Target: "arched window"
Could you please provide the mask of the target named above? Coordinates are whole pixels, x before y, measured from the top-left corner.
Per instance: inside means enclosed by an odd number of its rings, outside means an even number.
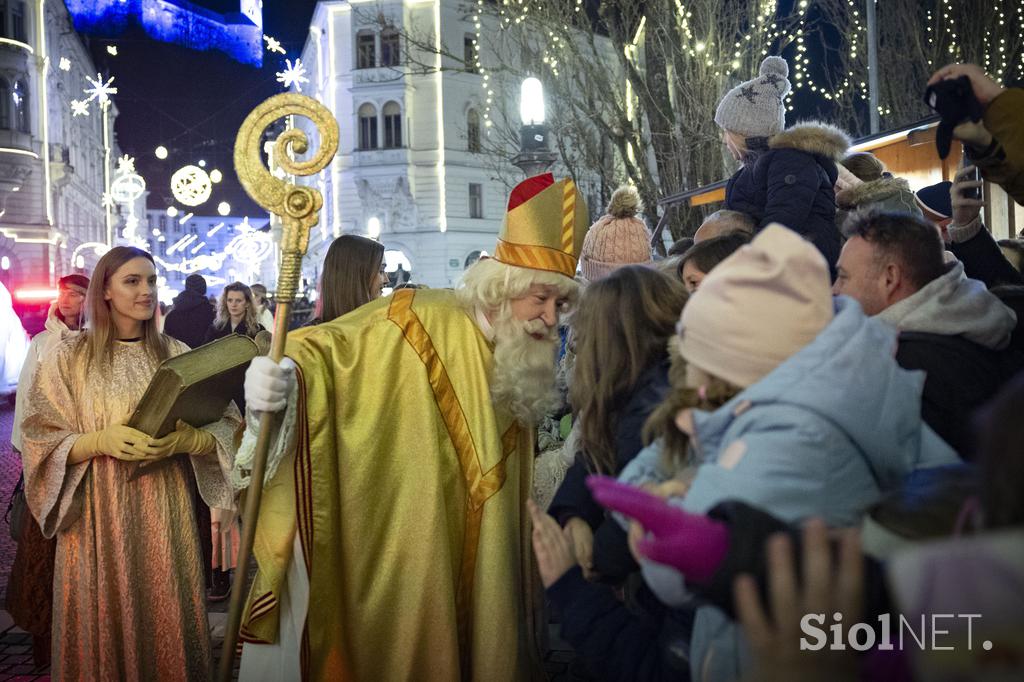
[[[356,65],[356,69],[364,69],[376,67],[376,36],[373,31],[363,30],[358,33],[356,42],[357,46]]]
[[[377,117],[375,108],[372,104],[366,103],[361,105],[358,111],[359,129],[359,149],[366,150],[377,148]]]
[[[4,79],[0,77],[0,129],[9,129],[13,128],[10,114],[11,110],[11,93],[9,83]]]
[[[398,31],[390,28],[381,32],[381,65],[388,67],[398,66],[400,63],[400,37]]]
[[[14,113],[14,122],[18,130],[22,132],[30,132],[29,115],[28,90],[24,81],[16,81],[14,87],[12,94],[12,98]]]
[[[385,104],[382,111],[383,115],[384,135],[384,148],[398,148],[402,147],[401,109],[397,103],[392,101]]]
[[[480,152],[481,147],[480,132],[480,121],[478,112],[474,109],[470,109],[467,113],[467,147],[469,152],[476,153]]]

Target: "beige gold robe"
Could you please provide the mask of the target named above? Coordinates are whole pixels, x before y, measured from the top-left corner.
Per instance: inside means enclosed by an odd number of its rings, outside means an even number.
[[[54,583],[52,673],[54,680],[197,680],[210,678],[210,646],[197,533],[182,460],[163,462],[133,480],[136,465],[103,455],[69,467],[66,458],[79,435],[101,429],[134,410],[157,366],[140,343],[116,343],[110,370],[85,370],[84,335],[63,342],[52,361],[42,365],[32,389],[23,430],[27,502],[47,537],[58,536]],[[227,477],[233,458],[233,433],[241,418],[231,405],[221,421],[205,428],[218,439],[217,456],[190,457],[202,495],[211,506],[231,508],[232,496]],[[185,345],[168,338],[172,356],[187,351]]]

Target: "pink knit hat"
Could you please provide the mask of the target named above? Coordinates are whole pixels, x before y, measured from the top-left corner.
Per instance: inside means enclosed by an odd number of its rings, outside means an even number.
[[[590,227],[584,239],[580,257],[580,266],[583,277],[591,282],[603,278],[619,267],[631,264],[652,263],[651,245],[651,234],[641,219],[635,216],[642,208],[637,190],[631,187],[621,187],[613,193],[606,214]]]
[[[819,251],[796,233],[774,222],[765,228],[750,244],[742,247],[710,272],[684,307],[680,322],[681,354],[688,362],[741,388],[751,386],[813,340],[833,319],[833,304],[828,266]]]

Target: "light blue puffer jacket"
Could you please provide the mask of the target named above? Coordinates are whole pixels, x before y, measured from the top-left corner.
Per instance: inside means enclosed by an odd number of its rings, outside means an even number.
[[[704,513],[724,500],[741,500],[792,524],[816,515],[833,526],[858,525],[865,510],[913,470],[959,462],[957,454],[920,419],[920,400],[925,374],[901,369],[893,358],[898,334],[891,326],[865,316],[856,301],[838,296],[834,319],[814,340],[759,381],[714,412],[693,411],[694,447],[700,463],[687,495],[672,501],[690,512]],[[730,680],[739,678],[748,656],[738,628],[716,607],[700,606],[691,643],[691,664],[694,680]],[[643,567],[646,581],[664,602],[678,606],[689,600],[681,575],[673,569],[649,562]],[[658,442],[644,449],[620,475],[620,480],[634,485],[664,480]]]

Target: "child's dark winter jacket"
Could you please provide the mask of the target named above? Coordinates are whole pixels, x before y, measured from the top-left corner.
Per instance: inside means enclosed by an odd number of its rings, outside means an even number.
[[[758,224],[757,231],[775,221],[806,237],[822,252],[834,272],[841,245],[840,234],[836,225],[836,203],[834,187],[838,174],[836,164],[847,152],[850,142],[846,134],[834,127],[823,123],[810,122],[796,125],[767,139],[767,150],[752,150],[745,165],[730,178],[727,185],[725,208],[746,213],[754,217]]]

